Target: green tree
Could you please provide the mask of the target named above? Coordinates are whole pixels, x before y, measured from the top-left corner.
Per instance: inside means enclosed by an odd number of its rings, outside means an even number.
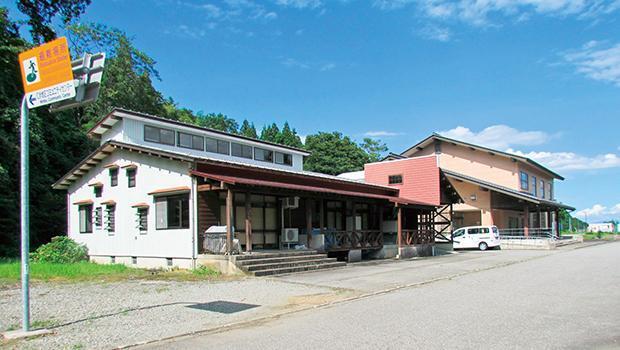
[[[284,145],[300,148],[303,147],[303,144],[295,129],[291,129],[289,123],[286,121],[279,136],[277,142]]]
[[[360,146],[368,155],[370,162],[376,162],[382,160],[383,156],[388,150],[387,145],[379,140],[377,140],[370,138],[364,138],[362,143],[360,143]]]
[[[103,51],[107,54],[105,71],[103,75],[99,97],[96,102],[84,108],[75,111],[76,122],[87,130],[99,119],[108,113],[115,107],[119,107],[150,114],[162,116],[166,116],[165,101],[161,93],[155,89],[152,83],[152,77],[159,78],[158,72],[154,69],[155,61],[145,53],[136,48],[126,34],[118,30],[95,24],[79,24],[66,27],[72,46],[74,56],[80,56],[85,52],[94,52]]]
[[[338,132],[327,133],[325,132],[319,132],[318,134],[306,136],[305,148],[312,153],[306,160],[304,166],[306,170],[318,172],[327,174],[336,175],[346,172],[359,170],[363,170],[363,165],[369,161],[368,154],[358,145],[348,137]]]
[[[246,119],[245,118],[239,130],[239,134],[243,136],[244,136],[257,139],[258,137],[256,129],[254,125],[254,123],[251,123]]]
[[[202,113],[198,113],[197,118],[197,124],[204,127],[236,134],[238,131],[239,126],[236,120],[225,115],[221,113],[211,113],[204,115]]]
[[[28,17],[27,23],[31,27],[30,32],[33,39],[34,43],[39,44],[54,39],[56,36],[54,29],[52,27],[52,21],[59,15],[62,22],[66,25],[80,16],[91,2],[91,0],[17,0],[17,9]]]
[[[266,126],[264,126],[261,132],[260,139],[264,141],[272,142],[276,143],[279,141],[281,133],[278,127],[274,122],[273,124]]]

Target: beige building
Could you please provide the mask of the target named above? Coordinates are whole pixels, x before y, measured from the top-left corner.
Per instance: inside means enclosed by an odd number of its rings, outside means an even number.
[[[565,178],[529,158],[492,149],[433,134],[405,151],[399,155],[391,154],[388,159],[417,157],[435,155],[440,169],[449,180],[464,202],[453,206],[452,220],[454,228],[476,225],[496,225],[504,235],[557,235],[559,231],[558,218],[560,209],[575,210],[557,201],[554,194],[554,181]]]

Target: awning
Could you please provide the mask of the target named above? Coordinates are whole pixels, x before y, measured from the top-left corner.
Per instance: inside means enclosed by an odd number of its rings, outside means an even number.
[[[79,200],[81,201],[77,201],[72,204],[74,205],[92,205],[93,203],[93,201],[91,200]]]
[[[148,195],[161,195],[168,194],[185,193],[190,191],[190,188],[186,186],[183,186],[179,187],[167,188],[159,189],[155,190],[148,193]]]
[[[127,169],[136,169],[137,167],[137,165],[135,164],[126,164],[128,165],[124,165],[120,168]]]
[[[510,188],[495,184],[469,176],[441,168],[442,172],[449,178],[453,178],[459,180],[477,185],[484,188],[506,195],[513,198],[526,201],[534,204],[565,209],[571,211],[576,209],[572,207],[555,201],[552,201],[536,197],[532,195],[514,190]]]
[[[315,186],[295,184],[250,178],[245,178],[243,177],[213,174],[209,173],[192,170],[190,174],[200,177],[226,183],[231,185],[240,184],[253,186],[257,186],[277,188],[310,192],[328,193],[349,196],[388,200],[388,201],[404,205],[410,205],[434,207],[436,206],[434,204],[411,200],[399,197],[361,192],[356,191],[340,190]]]
[[[149,206],[149,204],[142,202],[141,203],[137,203],[133,205],[132,204],[132,208],[148,208]]]
[[[108,200],[100,203],[103,205],[109,206],[116,205],[116,202],[113,200]]]
[[[94,182],[89,184],[88,185],[88,186],[95,187],[103,187],[103,183],[99,182]]]

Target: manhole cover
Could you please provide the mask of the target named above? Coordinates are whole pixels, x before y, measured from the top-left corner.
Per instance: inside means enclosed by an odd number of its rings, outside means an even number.
[[[207,303],[200,303],[186,306],[195,309],[214,312],[226,314],[231,314],[243,311],[261,306],[259,305],[233,302],[223,301],[215,301]]]

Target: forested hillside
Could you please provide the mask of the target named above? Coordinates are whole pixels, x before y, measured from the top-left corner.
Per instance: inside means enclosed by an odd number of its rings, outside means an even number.
[[[135,47],[130,38],[120,30],[97,24],[78,24],[78,20],[91,0],[46,0],[38,1],[18,0],[18,9],[29,18],[25,23],[12,23],[7,9],[0,7],[0,186],[2,193],[0,200],[0,256],[16,256],[19,249],[19,105],[23,94],[17,57],[18,53],[38,44],[54,39],[58,35],[68,36],[73,58],[80,57],[83,53],[104,51],[108,56],[99,101],[87,107],[53,114],[43,107],[31,111],[31,245],[32,249],[65,232],[66,201],[65,192],[51,189],[50,185],[95,148],[96,144],[86,137],[87,130],[114,107],[121,107],[273,142],[304,148],[312,152],[306,163],[307,170],[334,174],[361,169],[364,163],[377,160],[387,151],[387,147],[379,141],[367,138],[360,144],[338,132],[321,132],[307,136],[304,144],[297,131],[286,122],[280,126],[275,123],[265,126],[258,132],[254,124],[245,118],[241,123],[225,114],[196,112],[179,106],[171,97],[166,97],[153,86],[153,79],[161,79],[157,70],[155,60],[146,53]],[[29,39],[20,36],[20,26],[30,32]],[[60,28],[52,26],[51,22],[63,24]]]

